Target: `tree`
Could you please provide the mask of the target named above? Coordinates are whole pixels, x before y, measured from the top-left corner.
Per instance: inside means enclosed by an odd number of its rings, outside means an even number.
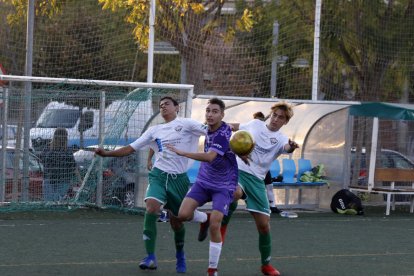
[[[389,77],[393,75],[397,66],[399,67],[397,71],[406,72],[408,67],[412,66],[414,59],[409,49],[413,50],[411,38],[414,33],[414,1],[410,0],[400,1],[357,1],[324,2],[322,23],[323,21],[322,40],[329,46],[321,51],[324,56],[324,64],[328,64],[331,59],[343,65],[338,70],[345,69],[355,81],[356,98],[365,101],[394,101],[400,97],[402,83],[391,81]],[[396,85],[401,89],[392,91],[387,90]]]
[[[181,56],[185,61],[186,67],[187,82],[195,85],[195,92],[200,93],[204,91],[203,67],[203,54],[205,43],[214,34],[218,34],[222,36],[224,40],[228,41],[232,40],[237,32],[250,31],[254,22],[250,9],[246,8],[232,24],[227,26],[223,29],[222,9],[226,1],[222,0],[218,0],[214,1],[210,0],[199,1],[177,0],[157,0],[156,22],[157,34],[159,38],[167,40],[180,52]],[[113,11],[122,10],[126,13],[126,21],[134,25],[134,32],[135,38],[142,49],[146,49],[148,45],[149,19],[149,1],[98,0],[103,4],[103,9],[109,9]]]
[[[33,60],[33,74],[36,76],[77,78],[82,79],[130,80],[132,68],[125,70],[125,53],[129,53],[132,60],[134,56],[136,47],[130,33],[132,29],[125,24],[121,15],[104,11],[100,7],[96,1],[87,1],[82,3],[82,9],[79,8],[79,2],[73,1],[56,1],[36,1],[36,9]],[[33,86],[32,99],[34,110],[32,117],[36,118],[49,100],[55,100],[79,107],[79,114],[85,108],[99,108],[100,96],[99,92],[103,90],[107,91],[106,100],[107,107],[112,101],[122,98],[128,93],[128,89],[109,87],[100,87],[92,83],[81,86],[61,84],[57,85],[51,85]],[[27,1],[18,1],[0,0],[4,5],[8,5],[7,22],[5,26],[11,33],[18,32],[22,34],[9,36],[7,40],[11,45],[14,38],[24,38],[27,5]],[[10,52],[14,59],[11,63],[12,73],[23,76],[24,68],[24,51],[19,51],[19,47],[5,47],[1,49],[14,49]],[[22,105],[21,94],[13,97],[17,101],[11,101],[11,104]],[[116,53],[108,44],[112,45],[118,43]],[[47,43],[36,43],[42,40],[47,35]],[[20,93],[22,89],[13,89],[14,93]],[[83,130],[80,129],[81,143],[83,139]],[[18,120],[18,124],[22,124],[22,116]],[[104,19],[113,19],[107,23]],[[21,106],[18,110],[25,110]],[[123,54],[122,58],[119,53]]]

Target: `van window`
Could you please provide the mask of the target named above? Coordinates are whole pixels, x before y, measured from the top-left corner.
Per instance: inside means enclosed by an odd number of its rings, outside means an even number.
[[[78,120],[80,116],[80,114],[79,110],[59,109],[48,109],[50,110],[46,110],[44,114],[40,117],[36,127],[43,128],[56,128],[60,127],[67,128],[73,128]]]
[[[81,118],[81,120],[78,127],[79,132],[82,132],[92,127],[93,125],[94,118],[94,114],[93,111],[86,111]]]

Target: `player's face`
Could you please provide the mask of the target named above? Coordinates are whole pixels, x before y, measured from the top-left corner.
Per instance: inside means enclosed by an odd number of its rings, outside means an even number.
[[[174,106],[174,103],[169,99],[163,99],[159,104],[160,111],[161,115],[163,118],[171,116],[176,116],[178,111],[178,106]]]
[[[268,125],[269,130],[274,131],[278,131],[281,127],[287,123],[287,117],[285,111],[280,109],[275,110],[277,111],[272,112]]]
[[[214,127],[219,125],[221,122],[224,116],[224,112],[221,110],[219,105],[215,104],[209,104],[206,108],[205,118],[207,123],[210,128],[214,128]]]

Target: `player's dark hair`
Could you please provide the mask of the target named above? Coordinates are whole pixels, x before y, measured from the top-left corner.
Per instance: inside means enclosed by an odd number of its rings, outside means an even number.
[[[253,118],[256,119],[265,120],[265,117],[263,113],[259,111],[260,112],[257,112],[253,114]]]
[[[174,106],[178,106],[179,104],[175,99],[169,96],[165,96],[161,98],[159,102],[160,102],[167,99],[167,100],[171,100],[173,102]]]
[[[210,100],[209,98],[208,104],[215,104],[219,106],[222,112],[224,112],[225,108],[225,103],[221,100],[217,98],[211,98]]]

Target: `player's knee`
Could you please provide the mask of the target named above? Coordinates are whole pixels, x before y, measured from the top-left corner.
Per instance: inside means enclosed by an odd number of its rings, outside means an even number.
[[[238,200],[242,198],[243,192],[239,187],[238,190],[237,188],[233,195],[233,199],[237,201]]]
[[[270,228],[269,223],[259,223],[257,226],[258,232],[262,234],[268,234],[270,232]]]
[[[210,231],[215,232],[221,231],[220,230],[221,224],[221,220],[220,222],[214,221],[210,221],[210,226],[209,224]]]
[[[160,214],[160,209],[152,206],[146,206],[146,212],[149,213],[154,214],[158,214],[156,215]]]
[[[183,211],[179,210],[181,211],[179,212],[177,217],[179,221],[190,221],[192,219],[193,215],[193,213]]]
[[[160,214],[160,212],[161,204],[157,201],[152,199],[148,199],[146,202],[146,212],[154,214]]]

